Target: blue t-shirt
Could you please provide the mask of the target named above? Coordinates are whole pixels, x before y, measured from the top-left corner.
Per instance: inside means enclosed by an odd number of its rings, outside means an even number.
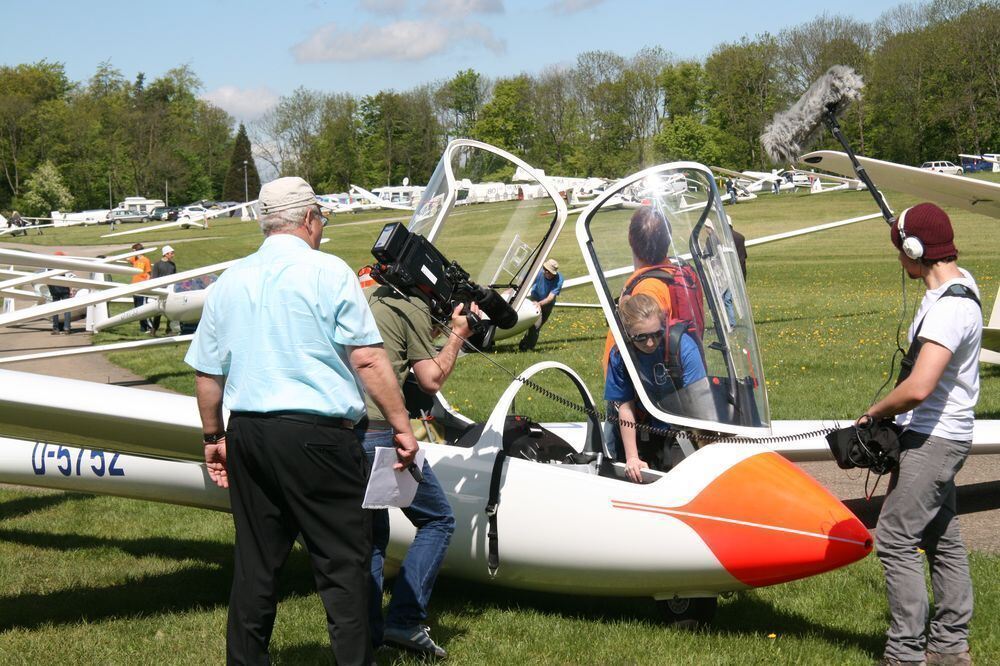
[[[675,386],[668,373],[664,339],[652,354],[639,353],[635,355],[640,376],[647,394],[656,403],[683,386],[687,386],[707,376],[697,341],[687,332],[681,336],[680,349],[680,359],[683,372],[681,379],[681,386]],[[605,390],[605,400],[622,403],[636,399],[636,392],[632,379],[628,373],[619,350],[616,346],[610,351]]]
[[[231,266],[209,289],[201,320],[184,362],[203,373],[227,376],[223,403],[231,411],[266,412],[292,410],[359,420],[366,413],[361,388],[348,359],[349,347],[379,344],[382,340],[354,272],[338,257],[311,249],[304,241],[290,234],[276,234],[266,238],[258,251]]]
[[[530,300],[539,301],[546,298],[550,293],[559,296],[563,283],[563,276],[557,272],[552,280],[546,278],[544,271],[541,271],[536,278],[529,296]]]

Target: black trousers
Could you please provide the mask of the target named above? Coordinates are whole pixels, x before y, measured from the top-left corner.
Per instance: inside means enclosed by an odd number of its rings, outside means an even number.
[[[370,468],[357,435],[348,429],[235,414],[231,416],[227,433],[227,464],[235,532],[235,563],[227,630],[227,662],[231,664],[269,664],[268,648],[277,606],[277,578],[297,535],[301,534],[310,556],[317,590],[325,607],[332,650],[339,666],[374,663],[368,625],[368,595],[371,549],[371,516],[361,506]]]

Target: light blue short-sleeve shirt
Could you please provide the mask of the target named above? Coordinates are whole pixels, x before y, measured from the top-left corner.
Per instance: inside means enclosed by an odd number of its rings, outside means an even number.
[[[230,267],[209,290],[201,320],[184,362],[203,373],[227,376],[223,404],[231,411],[271,412],[291,410],[359,420],[365,412],[362,388],[349,363],[347,347],[377,344],[382,341],[356,275],[340,258],[311,249],[303,239],[287,234],[276,234],[266,238],[258,251]]]

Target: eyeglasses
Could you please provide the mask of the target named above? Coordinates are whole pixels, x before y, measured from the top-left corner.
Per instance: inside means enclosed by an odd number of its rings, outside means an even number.
[[[312,209],[312,213],[319,217],[324,228],[328,225],[328,220],[327,216],[323,215],[322,208],[319,207]]]
[[[645,345],[651,342],[658,344],[665,334],[665,328],[663,327],[655,331],[647,333],[642,333],[628,336],[631,342],[638,345]]]

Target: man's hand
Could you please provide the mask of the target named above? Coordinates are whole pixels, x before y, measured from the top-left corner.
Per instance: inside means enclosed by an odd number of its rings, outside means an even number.
[[[222,488],[227,488],[229,487],[226,463],[226,441],[224,436],[216,443],[206,443],[204,446],[204,451],[206,466],[207,470],[212,481]]]
[[[468,317],[461,314],[465,305],[460,303],[456,306],[451,315],[450,326],[452,334],[456,335],[464,339],[468,339],[471,335],[472,331],[468,321]],[[478,307],[473,303],[471,309],[474,314],[479,314]]]
[[[395,470],[403,470],[413,463],[417,452],[419,448],[417,441],[411,433],[396,433],[393,438],[398,460],[394,467]]]

